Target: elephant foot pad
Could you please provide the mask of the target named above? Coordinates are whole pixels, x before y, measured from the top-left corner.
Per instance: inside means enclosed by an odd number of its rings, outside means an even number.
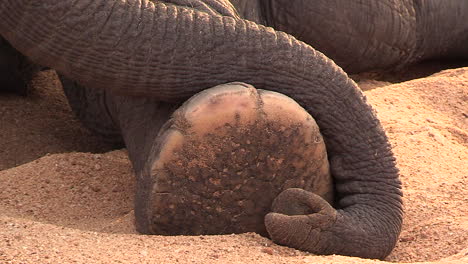
[[[332,186],[324,142],[315,121],[306,111],[290,98],[274,92],[255,89],[251,86],[239,82],[220,86],[201,92],[190,99],[174,113],[172,118],[161,131],[158,141],[153,149],[153,158],[148,175],[151,179],[145,208],[148,233],[170,235],[224,234],[231,233],[254,232],[265,235],[264,216],[269,212],[274,198],[283,190],[294,187],[311,191],[327,199],[331,199]]]

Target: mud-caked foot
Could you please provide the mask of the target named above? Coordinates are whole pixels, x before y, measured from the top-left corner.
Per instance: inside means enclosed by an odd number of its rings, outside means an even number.
[[[233,83],[215,87],[204,91],[194,96],[178,109],[162,129],[154,145],[145,169],[137,176],[136,219],[138,231],[145,233],[170,235],[185,234],[213,234],[255,232],[266,235],[264,217],[270,210],[274,198],[287,188],[299,188],[313,192],[330,202],[332,198],[332,184],[324,141],[314,120],[306,111],[290,98],[278,93],[257,89],[242,83]]]

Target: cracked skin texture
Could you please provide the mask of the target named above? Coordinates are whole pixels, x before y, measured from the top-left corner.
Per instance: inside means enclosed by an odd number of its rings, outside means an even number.
[[[322,196],[329,202],[333,202],[333,184],[329,169],[324,141],[314,120],[303,108],[286,96],[273,92],[253,89],[253,86],[237,83],[212,88],[196,95],[179,108],[160,133],[160,145],[156,148],[150,174],[154,183],[142,187],[154,186],[149,196],[139,199],[150,200],[147,210],[152,224],[136,221],[141,226],[152,226],[150,233],[172,235],[179,234],[205,234],[238,233],[254,231],[267,236],[263,218],[270,210],[270,206],[274,199],[280,192],[289,188],[302,188]]]

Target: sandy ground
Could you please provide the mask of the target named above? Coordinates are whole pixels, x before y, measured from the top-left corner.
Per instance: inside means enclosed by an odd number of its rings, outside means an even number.
[[[0,95],[0,263],[254,263],[380,263],[379,261],[339,256],[318,256],[276,245],[267,239],[252,233],[236,235],[180,237],[144,236],[136,233],[133,226],[133,193],[134,181],[125,150],[106,151],[112,149],[82,128],[72,115],[53,73],[49,72],[36,77],[31,96],[24,98],[11,95]],[[403,230],[398,245],[386,261],[393,262],[468,263],[468,67],[441,72],[426,78],[391,85],[390,81],[371,80],[364,76],[357,77],[371,104],[375,107],[394,148],[404,187],[405,216]]]

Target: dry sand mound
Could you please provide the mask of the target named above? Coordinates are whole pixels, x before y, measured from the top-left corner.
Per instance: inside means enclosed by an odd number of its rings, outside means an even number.
[[[146,236],[136,234],[133,225],[133,191],[134,181],[125,151],[121,150],[100,154],[81,153],[49,154],[74,151],[101,152],[109,148],[80,127],[72,117],[53,75],[49,73],[42,76],[36,81],[34,94],[28,98],[0,95],[0,263],[249,263],[373,263],[378,261],[338,256],[318,256],[275,245],[266,239],[254,234],[216,236],[178,237]],[[427,78],[376,88],[366,92],[370,103],[374,105],[393,145],[403,182],[406,213],[402,235],[396,248],[386,261],[408,262],[468,263],[468,67],[443,72]],[[387,83],[366,81],[366,85],[381,86]]]

